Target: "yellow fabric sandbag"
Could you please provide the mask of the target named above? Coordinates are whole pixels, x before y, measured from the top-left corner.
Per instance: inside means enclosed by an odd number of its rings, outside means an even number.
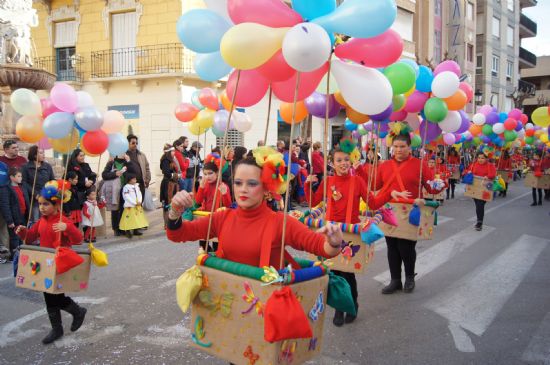
[[[91,258],[93,264],[99,267],[103,267],[108,265],[109,264],[108,260],[108,256],[105,252],[94,247],[92,243],[91,244],[90,242],[89,247]]]
[[[189,269],[182,274],[178,279],[176,283],[176,294],[178,306],[179,306],[183,313],[186,313],[190,305],[195,298],[198,294],[202,286],[202,273],[197,265],[195,265]]]

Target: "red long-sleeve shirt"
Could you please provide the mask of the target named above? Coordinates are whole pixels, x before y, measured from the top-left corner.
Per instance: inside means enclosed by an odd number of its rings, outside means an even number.
[[[214,196],[215,192],[216,182],[211,183],[205,183],[205,187],[199,187],[199,188],[196,194],[196,202],[201,205],[201,210],[210,211],[214,203]],[[229,207],[231,204],[231,198],[230,191],[226,184],[220,181],[220,188],[223,184],[226,188],[226,193],[222,195],[220,191],[218,191],[215,207],[220,208],[222,203],[224,207]],[[222,202],[220,205],[220,197],[221,196]]]
[[[370,178],[371,180],[371,186],[371,190],[375,191],[380,189],[381,185],[379,180],[376,176],[376,170],[371,164],[367,163],[365,163],[357,168],[356,171],[357,176],[360,176],[368,187],[369,181]],[[375,176],[371,178],[371,174]]]
[[[498,169],[501,170],[511,170],[512,166],[511,159],[509,158],[501,158],[498,164]]]
[[[541,173],[543,172],[542,165],[543,165],[542,160],[538,159],[540,160],[531,159],[528,165],[530,170],[534,172],[538,172]]]
[[[456,165],[460,164],[460,156],[456,156],[450,155],[447,158],[447,163],[449,164]]]
[[[182,153],[178,151],[176,151],[175,156],[179,165],[180,169],[181,170],[177,172],[180,173],[185,174],[188,168],[190,163],[188,158],[184,157]]]
[[[467,172],[471,172],[474,176],[485,177],[489,178],[490,179],[494,179],[496,176],[497,172],[494,164],[487,162],[483,164],[477,163],[479,162],[474,162],[468,167]]]
[[[324,158],[321,153],[320,151],[313,151],[312,154],[312,173],[315,174],[320,174],[324,172]]]
[[[547,156],[543,159],[542,164],[542,169],[545,170],[550,169],[550,157]]]
[[[403,191],[398,180],[394,175],[394,170],[398,170],[405,190],[411,192],[411,199],[417,199],[420,195],[419,188],[421,164],[423,164],[422,171],[422,184],[430,194],[436,194],[440,192],[432,189],[426,182],[434,179],[434,174],[428,167],[426,162],[414,157],[410,156],[408,158],[400,162],[394,159],[388,160],[384,162],[379,166],[377,179],[380,180],[383,189],[391,193],[392,190]]]
[[[258,267],[260,264],[261,248],[266,229],[273,229],[271,240],[271,250],[269,260],[270,265],[276,268],[280,268],[280,262],[283,216],[283,212],[274,212],[265,204],[261,204],[257,209],[231,209],[215,212],[212,219],[211,237],[217,237],[223,250],[216,253],[229,260]],[[288,216],[286,226],[285,245],[320,256],[330,258],[324,250],[325,236],[314,232],[294,218]],[[171,224],[168,225],[167,234],[168,239],[175,242],[193,241],[206,238],[208,229],[209,217],[205,217],[190,221],[183,221],[178,229],[171,229]]]
[[[60,222],[58,214],[47,216],[42,216],[36,224],[35,224],[28,230],[25,243],[31,243],[40,238],[40,247],[56,248],[60,245],[64,247],[69,247],[73,245],[81,244],[83,237],[79,229],[75,227],[73,223],[69,218],[62,216],[61,221],[67,225],[67,229],[63,232],[54,232],[52,225]],[[25,239],[25,233],[28,229],[23,229],[17,234],[21,239]],[[59,244],[59,237],[61,237],[61,244]]]

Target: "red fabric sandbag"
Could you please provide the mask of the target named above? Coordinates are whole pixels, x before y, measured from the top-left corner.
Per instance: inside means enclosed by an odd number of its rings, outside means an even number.
[[[276,291],[271,295],[266,304],[264,310],[264,339],[269,342],[275,342],[288,339],[307,338],[311,338],[313,334],[308,320],[301,305],[298,301],[293,291],[287,285],[281,289]]]
[[[56,269],[56,273],[60,274],[64,273],[79,265],[84,262],[84,259],[80,256],[73,250],[69,248],[65,247],[58,247],[55,257]]]

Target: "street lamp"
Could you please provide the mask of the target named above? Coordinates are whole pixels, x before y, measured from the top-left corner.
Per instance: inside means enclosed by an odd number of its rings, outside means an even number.
[[[482,89],[476,89],[474,94],[475,100],[474,111],[474,115],[477,109],[477,105],[478,106],[482,104],[483,94],[481,90]]]

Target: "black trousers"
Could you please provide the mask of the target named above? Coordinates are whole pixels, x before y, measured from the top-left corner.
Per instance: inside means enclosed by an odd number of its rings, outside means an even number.
[[[72,303],[72,299],[64,294],[65,293],[57,294],[44,293],[44,297],[46,304],[47,309],[60,309],[64,308],[70,304]]]
[[[449,186],[446,191],[447,199],[449,199],[450,194],[453,198],[454,197],[456,184],[457,179],[449,179]]]
[[[388,249],[387,254],[389,267],[392,280],[397,280],[401,281],[401,266],[404,266],[406,277],[414,277],[415,273],[416,251],[415,247],[417,242],[415,241],[386,236],[387,247]]]
[[[543,189],[532,188],[532,194],[533,202],[536,203],[537,203],[537,192],[538,194],[538,202],[541,203],[542,201],[542,193]]]
[[[357,303],[358,293],[356,277],[354,273],[345,272],[336,270],[332,270],[332,272],[336,275],[344,278],[348,283],[350,285],[352,297],[353,297],[354,303]]]
[[[479,223],[483,223],[484,216],[484,212],[486,201],[478,199],[473,199],[475,204],[476,210],[477,222]]]

